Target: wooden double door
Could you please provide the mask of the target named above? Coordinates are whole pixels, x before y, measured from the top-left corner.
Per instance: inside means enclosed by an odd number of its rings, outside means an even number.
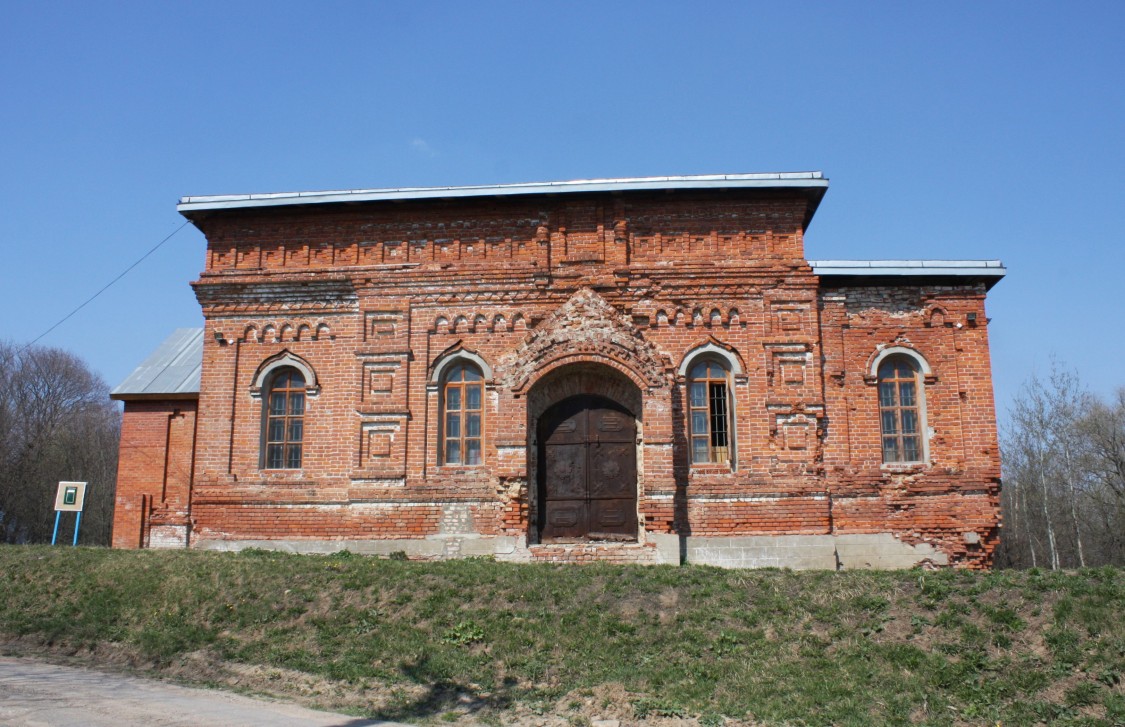
[[[541,541],[570,542],[589,540],[635,540],[637,536],[637,492],[636,419],[630,412],[616,402],[602,397],[583,395],[569,398],[555,405],[540,417],[538,428],[538,452],[539,532]]]

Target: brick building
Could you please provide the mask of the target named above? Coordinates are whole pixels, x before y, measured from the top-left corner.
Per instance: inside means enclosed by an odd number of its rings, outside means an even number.
[[[206,327],[178,331],[112,395],[125,401],[113,542],[115,547],[278,548],[312,552],[353,551],[437,558],[486,554],[509,560],[688,562],[736,566],[897,567],[921,563],[987,567],[998,538],[1000,472],[984,300],[1005,269],[996,261],[807,261],[802,238],[828,186],[820,172],[579,181],[558,183],[183,198],[178,209],[207,236],[206,267],[194,285]]]

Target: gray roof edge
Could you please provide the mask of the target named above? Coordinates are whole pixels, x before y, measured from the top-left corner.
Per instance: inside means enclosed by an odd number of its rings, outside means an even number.
[[[115,393],[111,392],[110,399],[118,401],[179,401],[198,400],[200,392],[194,391],[189,392],[169,393]]]
[[[203,328],[178,328],[173,331],[123,382],[110,391],[110,399],[142,398],[157,398],[162,395],[172,398],[183,398],[189,395],[197,395],[200,388],[202,361]]]
[[[891,270],[902,271],[902,274],[936,274],[940,275],[959,274],[1002,276],[1007,272],[1001,260],[809,260],[808,263],[820,274],[873,274],[873,271]]]
[[[210,210],[348,202],[539,194],[687,189],[746,188],[790,188],[827,189],[828,181],[820,171],[802,172],[672,176],[573,180],[569,181],[438,187],[417,187],[252,194],[197,196],[183,196],[176,208],[181,213]]]
[[[969,277],[986,279],[989,288],[1005,276],[1008,271],[1000,260],[808,260],[815,274],[828,277]]]

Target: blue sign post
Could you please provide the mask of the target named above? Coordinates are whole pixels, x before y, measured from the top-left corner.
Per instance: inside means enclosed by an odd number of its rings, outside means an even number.
[[[71,511],[77,514],[72,546],[77,546],[82,512],[84,504],[84,498],[87,482],[65,482],[60,482],[55,503],[56,517],[52,537],[51,544],[56,545],[58,530],[62,511]]]

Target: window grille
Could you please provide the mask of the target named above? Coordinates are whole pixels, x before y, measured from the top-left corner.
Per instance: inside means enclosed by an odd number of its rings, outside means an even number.
[[[731,438],[728,373],[726,368],[714,361],[705,361],[697,364],[691,369],[688,385],[689,389],[689,413],[691,449],[691,460],[693,464],[729,464]]]

